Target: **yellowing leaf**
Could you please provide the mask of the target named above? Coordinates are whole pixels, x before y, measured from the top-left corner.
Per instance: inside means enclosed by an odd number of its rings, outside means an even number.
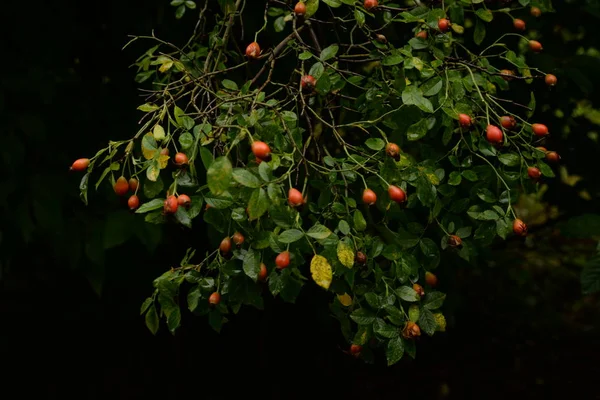
[[[343,306],[348,307],[351,305],[352,305],[353,300],[351,296],[346,293],[342,294],[344,295],[337,295],[338,300]]]
[[[164,63],[159,67],[159,71],[163,73],[169,70],[173,65],[173,61],[168,61]]]
[[[147,176],[147,178],[151,181],[156,182],[160,173],[160,170],[157,164],[157,160],[154,160],[148,168],[146,172]]]
[[[355,257],[353,249],[349,244],[344,241],[339,241],[337,247],[337,256],[339,260],[344,266],[348,268],[352,268],[354,264],[354,257]]]
[[[425,174],[429,181],[434,185],[439,185],[440,183],[440,181],[438,177],[433,173],[427,173]]]
[[[158,161],[159,168],[162,169],[166,168],[168,161],[170,157],[167,155],[159,155],[157,162]]]
[[[434,316],[437,326],[436,331],[445,332],[446,328],[446,320],[443,314],[441,313],[437,313],[432,315]]]
[[[156,141],[163,141],[166,136],[164,128],[160,125],[158,124],[154,126],[153,133],[153,137],[154,137]]]
[[[330,265],[325,257],[319,255],[315,255],[311,261],[310,268],[313,280],[320,286],[324,288],[324,289],[328,289],[331,283],[332,279],[332,269]]]
[[[157,148],[156,141],[154,138],[153,133],[148,133],[143,137],[141,146],[142,148],[142,153],[145,159],[149,160],[153,159],[157,151]]]

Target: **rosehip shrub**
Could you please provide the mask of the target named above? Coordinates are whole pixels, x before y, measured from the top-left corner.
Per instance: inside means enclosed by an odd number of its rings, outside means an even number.
[[[149,224],[178,224],[182,235],[193,227],[207,232],[207,240],[188,250],[178,265],[164,265],[164,273],[154,281],[154,291],[140,309],[151,332],[155,334],[163,321],[171,333],[180,326],[184,311],[205,317],[216,331],[244,306],[263,308],[263,297],[271,295],[293,303],[304,286],[315,285],[328,294],[330,313],[339,320],[346,343],[340,346],[366,361],[385,356],[390,366],[406,355],[414,358],[419,337],[445,331],[443,280],[439,282],[434,270],[449,268],[449,259],[475,263],[480,251],[501,240],[515,240],[528,230],[513,208],[522,193],[537,191],[539,177],[552,178],[555,174],[546,161],[559,158],[536,149],[544,145],[549,131],[542,121],[530,122],[536,109],[535,93],[527,86],[536,81],[546,90],[557,81],[534,65],[542,46],[523,30],[531,18],[520,2],[473,2],[453,0],[427,2],[329,1],[284,2],[219,0],[185,26],[191,37],[180,43],[170,43],[152,36],[137,37],[136,42],[148,45],[137,62],[136,81],[143,86],[139,127],[131,127],[131,139],[112,141],[94,155],[75,161],[70,169],[83,175],[80,185],[81,198],[87,205],[89,189],[110,184],[120,196],[133,190],[123,174],[140,179],[131,208]],[[256,7],[264,10],[265,25],[255,32],[248,32],[248,14]],[[493,24],[507,33],[498,37],[487,37]],[[537,13],[552,11],[547,0]],[[535,181],[528,178],[528,166],[534,166]]]

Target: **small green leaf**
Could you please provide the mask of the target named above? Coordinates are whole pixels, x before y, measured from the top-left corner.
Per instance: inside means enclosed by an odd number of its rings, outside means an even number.
[[[252,220],[260,218],[267,210],[269,205],[269,201],[266,193],[264,189],[260,188],[254,190],[251,196],[248,206],[248,211],[250,219]]]
[[[317,11],[319,7],[319,0],[308,0],[304,3],[306,3],[306,8],[305,19],[307,19],[313,16]]]
[[[154,300],[152,297],[148,297],[143,303],[141,306],[140,313],[140,315],[144,314],[145,311],[152,305]]]
[[[381,150],[385,147],[385,143],[382,139],[376,138],[370,138],[366,140],[365,145],[372,150],[377,151]]]
[[[460,172],[456,171],[452,171],[449,176],[448,180],[448,184],[453,186],[457,186],[461,183],[462,179]]]
[[[362,27],[365,23],[365,14],[357,8],[355,8],[354,13],[355,20],[356,20],[359,27]]]
[[[213,194],[218,196],[227,190],[230,184],[233,173],[233,169],[231,163],[227,157],[221,156],[213,162],[207,172],[207,181],[209,189]]]
[[[372,324],[375,320],[375,315],[371,312],[363,308],[361,308],[354,311],[350,314],[350,318],[358,324],[361,325],[368,325]]]
[[[363,231],[367,228],[367,223],[363,215],[360,210],[355,210],[353,216],[354,228],[358,231]]]
[[[492,11],[487,9],[481,8],[480,8],[476,10],[475,14],[482,20],[486,22],[491,22],[493,19],[493,15]]]
[[[467,226],[461,228],[456,231],[456,235],[460,237],[461,238],[466,238],[470,236],[472,232],[472,228],[471,226]]]
[[[238,87],[236,83],[235,82],[228,79],[225,79],[221,81],[222,86],[227,89],[234,91],[238,91]]]
[[[158,110],[160,108],[156,105],[151,103],[148,103],[138,106],[138,110],[146,112],[150,112]]]
[[[330,236],[332,232],[325,226],[321,224],[316,224],[310,228],[307,232],[306,235],[315,239],[320,240],[324,239]]]
[[[260,271],[260,253],[250,248],[244,256],[243,263],[243,269],[245,274],[254,281],[256,282]]]
[[[304,233],[301,231],[297,229],[289,229],[285,231],[284,231],[279,235],[278,240],[280,242],[286,244],[292,243],[297,241],[304,237]]]
[[[194,143],[194,139],[192,135],[187,131],[182,134],[181,134],[179,138],[179,142],[181,146],[183,149],[187,149],[191,148]]]
[[[175,16],[177,19],[181,19],[185,13],[186,9],[185,5],[184,4],[180,4],[182,5],[178,6],[175,12]]]
[[[538,160],[538,166],[543,175],[547,177],[555,177],[555,175],[553,171],[550,166],[540,160],[539,162]]]
[[[428,120],[423,118],[414,124],[408,127],[407,136],[408,140],[413,141],[419,140],[425,136],[428,130]]]
[[[437,328],[437,324],[434,316],[432,312],[428,309],[424,307],[420,309],[420,316],[418,324],[422,331],[424,331],[427,335],[432,336]]]
[[[390,366],[396,363],[403,357],[404,353],[404,344],[402,338],[398,336],[389,340],[386,351],[387,364]]]
[[[338,228],[342,234],[347,235],[350,233],[350,227],[348,223],[344,220],[340,220],[338,224]]]
[[[515,153],[505,153],[499,155],[498,158],[501,163],[508,166],[516,166],[520,164],[521,160],[521,158]]]
[[[484,23],[479,19],[476,20],[476,21],[474,33],[474,41],[477,45],[481,45],[486,35],[486,29]]]
[[[321,51],[320,56],[321,61],[326,61],[336,56],[337,53],[339,49],[339,45],[334,44],[325,48]]]
[[[396,293],[402,300],[410,302],[416,302],[420,300],[420,296],[413,288],[406,286],[401,286],[400,288],[396,289]]]
[[[423,95],[422,91],[415,86],[410,84],[402,93],[402,100],[404,104],[409,105],[415,105],[424,111],[429,113],[433,113],[433,106],[430,100],[426,99]]]
[[[252,188],[259,188],[261,185],[260,179],[247,170],[242,168],[234,168],[232,175],[234,180],[244,186]]]
[[[176,210],[175,216],[176,220],[181,224],[189,228],[193,227],[192,226],[192,223],[187,211],[182,207],[178,207],[177,212]]]
[[[164,204],[164,199],[154,199],[150,201],[141,205],[136,211],[136,213],[140,214],[145,213],[159,209],[163,208]]]
[[[425,295],[423,303],[424,307],[430,310],[434,310],[441,307],[446,297],[444,293],[436,291],[432,291],[434,292],[429,292]]]
[[[145,322],[147,327],[154,336],[157,332],[159,327],[159,319],[157,311],[155,305],[153,305],[155,304],[151,305],[147,312],[145,316]]]

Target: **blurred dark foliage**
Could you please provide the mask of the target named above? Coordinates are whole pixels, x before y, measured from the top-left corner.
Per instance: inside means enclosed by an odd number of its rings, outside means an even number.
[[[156,228],[133,219],[124,234],[118,221],[131,218],[104,185],[85,207],[78,198],[78,177],[67,171],[73,159],[92,154],[110,139],[128,138],[136,128],[140,98],[130,65],[145,48],[136,44],[122,51],[128,34],[156,34],[177,43],[184,40],[193,21],[192,13],[177,21],[167,0],[90,3],[72,1],[3,3],[3,15],[11,22],[1,25],[3,53],[0,99],[1,162],[0,187],[0,307],[2,314],[0,353],[3,398],[22,398],[35,393],[50,398],[228,398],[236,394],[288,399],[331,396],[374,399],[406,396],[424,398],[554,398],[577,395],[582,399],[600,398],[597,390],[600,314],[596,295],[581,295],[580,274],[594,254],[597,241],[600,185],[598,170],[600,111],[600,37],[594,31],[600,21],[600,7],[596,1],[555,1],[556,12],[534,19],[523,9],[529,33],[544,43],[544,53],[533,56],[529,63],[558,76],[559,84],[551,90],[536,82],[537,118],[553,129],[546,147],[560,152],[566,178],[547,181],[547,190],[540,199],[520,204],[537,218],[529,238],[498,244],[476,268],[447,262],[438,272],[443,289],[447,292],[448,333],[438,338],[420,340],[417,361],[404,360],[394,368],[364,364],[344,354],[338,328],[328,314],[324,293],[308,286],[294,306],[270,299],[263,314],[251,309],[241,313],[217,336],[203,320],[185,314],[182,329],[173,337],[164,328],[153,338],[138,315],[139,305],[150,292],[152,279],[179,260],[187,247],[211,241],[201,227],[185,235],[176,227]],[[487,31],[490,38],[512,27],[507,17],[505,26],[494,24],[498,32]]]

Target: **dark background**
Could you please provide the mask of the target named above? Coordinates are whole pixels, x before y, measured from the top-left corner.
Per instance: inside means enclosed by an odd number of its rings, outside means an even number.
[[[571,217],[598,212],[598,143],[588,135],[599,123],[591,107],[598,106],[598,56],[588,50],[599,44],[594,31],[600,15],[596,2],[556,3],[557,14],[546,14],[538,21],[526,20],[544,43],[545,52],[530,63],[559,76],[559,86],[551,90],[538,86],[538,118],[556,131],[547,147],[558,150],[569,173],[584,178],[574,187],[558,179],[550,182],[542,203],[534,203],[540,220],[527,241],[513,240],[498,245],[487,261],[469,269],[447,262],[439,272],[441,289],[449,293],[447,304],[448,331],[433,339],[421,338],[415,361],[405,359],[393,368],[365,364],[344,354],[337,326],[327,313],[325,296],[307,286],[295,306],[269,299],[264,314],[250,308],[232,319],[218,336],[203,319],[184,315],[182,327],[174,337],[163,327],[154,338],[139,315],[139,305],[152,291],[151,281],[170,265],[179,261],[186,248],[207,240],[200,230],[185,234],[176,227],[157,228],[136,221],[130,233],[112,240],[109,220],[118,220],[123,206],[100,189],[86,208],[78,198],[79,176],[67,171],[73,159],[91,155],[110,140],[129,138],[136,129],[140,99],[134,69],[128,68],[146,48],[134,45],[122,52],[128,34],[156,34],[176,42],[184,40],[194,19],[190,13],[178,21],[167,1],[51,2],[41,0],[3,4],[0,108],[1,121],[0,234],[0,395],[4,398],[24,398],[31,393],[48,399],[77,397],[93,399],[184,398],[216,399],[242,395],[278,399],[332,396],[347,398],[504,399],[509,397],[538,399],[577,396],[582,399],[600,398],[597,382],[600,350],[598,298],[580,295],[579,273],[596,245]],[[548,219],[550,207],[557,207],[561,217]],[[586,189],[592,200],[584,200],[578,193]]]

